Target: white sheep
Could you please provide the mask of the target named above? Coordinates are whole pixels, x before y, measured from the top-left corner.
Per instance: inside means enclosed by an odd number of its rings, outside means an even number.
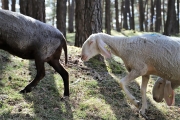
[[[144,115],[145,113],[145,109],[147,109],[146,90],[150,75],[156,75],[169,80],[176,82],[180,80],[180,68],[179,70],[180,64],[180,38],[170,37],[158,34],[146,34],[139,36],[129,37],[125,37],[113,36],[103,33],[96,33],[98,34],[93,34],[89,36],[89,37],[84,43],[82,47],[82,55],[81,59],[84,61],[87,61],[94,56],[98,54],[102,55],[106,58],[110,58],[112,53],[113,54],[120,57],[123,61],[126,67],[129,72],[125,77],[120,80],[120,84],[122,88],[126,94],[131,103],[133,103],[136,107],[140,107],[139,101],[135,99],[135,97],[128,91],[127,87],[126,87],[129,82],[140,76],[142,76],[141,92],[142,96],[142,106],[140,110],[140,113]]]
[[[153,99],[157,102],[161,102],[163,99],[164,98],[168,106],[174,105],[175,103],[175,94],[174,89],[178,87],[180,85],[180,81],[174,82],[171,83],[169,80],[165,80],[165,79],[159,77],[156,81],[155,83],[152,91],[153,95]]]

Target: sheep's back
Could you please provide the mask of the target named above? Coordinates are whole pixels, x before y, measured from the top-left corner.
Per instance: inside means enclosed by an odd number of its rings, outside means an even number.
[[[8,49],[11,54],[14,51],[18,51],[14,54],[18,53],[17,57],[18,56],[24,58],[28,57],[28,53],[29,55],[30,51],[34,51],[35,52],[41,56],[42,54],[42,59],[44,59],[50,56],[59,46],[61,42],[60,39],[62,35],[60,31],[51,26],[39,21],[32,18],[18,13],[6,11],[7,10],[0,10],[0,37],[3,42],[6,43],[7,46],[5,46],[14,50],[12,50]],[[40,51],[39,53],[37,52]]]
[[[125,61],[130,61],[133,63],[141,63],[137,61],[140,61],[151,66],[154,66],[157,71],[160,71],[156,74],[158,74],[161,76],[165,76],[166,78],[173,79],[180,79],[180,74],[179,76],[180,70],[179,71],[180,65],[180,39],[175,37],[170,37],[162,35],[156,34],[147,34],[140,36],[132,37],[127,40],[127,45],[124,49],[128,55],[128,56]],[[131,63],[126,63],[129,64]]]

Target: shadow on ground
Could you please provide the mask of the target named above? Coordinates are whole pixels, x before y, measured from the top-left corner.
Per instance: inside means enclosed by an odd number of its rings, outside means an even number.
[[[9,98],[11,97],[9,93],[1,93],[1,90],[0,93],[0,107],[2,111],[1,110],[0,119],[3,120],[11,119],[14,120],[16,119],[21,120],[19,119],[26,120],[38,119],[49,120],[57,120],[66,119],[71,120],[73,119],[73,115],[70,104],[68,98],[63,100],[61,99],[64,91],[63,83],[62,79],[59,74],[54,71],[50,66],[46,64],[45,67],[46,71],[46,75],[38,84],[33,90],[31,93],[23,94],[24,99],[21,98],[23,97],[13,99]],[[35,64],[34,61],[30,61],[29,64],[29,70],[30,79],[24,81],[25,77],[22,82],[26,82],[26,86],[32,79],[33,80],[36,74]],[[20,96],[22,95],[17,93],[19,90],[17,89],[23,89],[25,86],[19,86],[19,83],[15,84],[13,84],[8,87],[10,89],[16,94]],[[5,65],[8,64],[8,60],[6,60],[3,63],[4,59],[2,56],[2,60],[0,60],[1,65],[4,65],[0,66],[0,75],[3,76],[3,67]],[[4,108],[4,103],[8,103],[9,105],[13,107],[13,109]],[[7,85],[3,87],[3,82],[1,86],[0,84],[1,89],[7,89]],[[57,77],[55,80],[54,75],[55,73]],[[58,81],[62,81],[60,83],[56,82]],[[8,59],[7,55],[5,58]],[[17,100],[20,99],[20,101]]]
[[[68,99],[63,100],[62,97],[63,97],[64,89],[63,84],[61,85],[55,82],[61,79],[62,83],[63,83],[62,79],[59,74],[55,72],[55,71],[52,67],[47,64],[45,66],[46,71],[46,75],[39,83],[32,92],[31,96],[27,94],[23,96],[29,103],[33,102],[33,104],[34,112],[36,116],[36,118],[47,120],[63,119],[67,119],[72,120],[73,118],[72,109],[71,111],[71,106]],[[36,72],[34,69],[35,69],[35,64],[34,62],[30,62],[29,66],[29,71],[32,71],[31,76],[31,80],[35,78]],[[53,74],[57,74],[58,78],[56,81],[53,75]],[[57,89],[58,87],[60,90],[60,91]]]
[[[120,119],[126,120],[130,120],[145,119],[144,117],[139,114],[139,110],[133,105],[128,101],[126,96],[120,87],[118,82],[117,82],[116,78],[120,78],[119,79],[126,75],[124,74],[127,74],[120,71],[118,72],[122,74],[115,74],[116,77],[115,79],[113,75],[109,74],[106,66],[103,66],[105,63],[99,64],[103,67],[102,68],[98,70],[97,69],[93,69],[95,68],[92,62],[94,59],[87,62],[84,64],[87,65],[88,68],[92,68],[92,70],[96,72],[101,76],[102,76],[102,80],[99,80],[97,76],[98,85],[101,89],[102,88],[100,92],[105,100],[111,107],[115,115],[115,118]],[[166,120],[166,116],[165,115],[161,113],[161,111],[157,109],[155,105],[151,103],[151,102],[148,98],[148,104],[149,108],[146,114],[149,119],[153,119],[154,120],[158,119],[159,120]],[[129,89],[132,94],[136,97],[136,99],[141,101],[141,97],[139,84],[138,84],[134,81],[132,81],[129,85]],[[109,66],[113,68],[108,68],[109,69],[114,69],[115,66]],[[111,62],[117,62],[112,59]],[[122,66],[123,68],[122,64],[118,64]],[[94,75],[93,73],[92,75]]]

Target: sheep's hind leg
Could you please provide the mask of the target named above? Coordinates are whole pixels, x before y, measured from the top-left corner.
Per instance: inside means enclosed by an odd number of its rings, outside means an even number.
[[[124,91],[131,103],[134,104],[138,109],[140,105],[140,102],[137,100],[135,98],[128,90],[126,86],[127,84],[128,86],[128,83],[132,80],[133,80],[138,77],[140,76],[140,72],[136,71],[137,70],[132,70],[130,73],[120,80],[120,85]]]
[[[146,109],[147,109],[147,103],[146,94],[147,86],[149,79],[149,75],[145,75],[143,76],[142,77],[142,82],[141,87],[142,101],[142,106],[140,110],[140,113],[143,114],[144,114]]]
[[[32,91],[32,88],[36,86],[41,79],[45,76],[45,72],[44,63],[42,60],[36,59],[35,60],[35,61],[37,72],[35,79],[30,83],[22,90],[21,89],[20,93],[27,93]]]
[[[58,59],[55,59],[51,60],[48,62],[49,64],[50,65],[60,74],[63,79],[64,85],[64,96],[69,96],[69,76],[67,71],[63,68],[61,64],[60,64]]]

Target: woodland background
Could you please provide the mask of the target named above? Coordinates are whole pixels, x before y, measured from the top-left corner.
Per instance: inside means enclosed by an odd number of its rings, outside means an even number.
[[[111,30],[113,29],[119,32],[122,30],[130,30],[152,32],[158,32],[167,35],[175,35],[179,33],[179,0],[1,0],[1,5],[2,9],[7,9],[21,13],[30,16],[34,18],[52,25],[56,27],[66,36],[66,32],[70,33],[74,32],[76,33],[75,38],[75,46],[80,47],[89,35],[93,33],[105,31],[106,33],[111,34]]]

